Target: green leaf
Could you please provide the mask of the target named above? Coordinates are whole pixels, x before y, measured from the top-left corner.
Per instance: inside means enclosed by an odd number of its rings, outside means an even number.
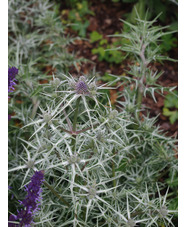
[[[175,93],[168,94],[165,99],[164,104],[165,107],[168,108],[175,108],[173,107],[178,108],[178,97],[177,99],[178,92],[176,91],[173,92]]]
[[[93,31],[90,35],[91,43],[95,42],[101,39],[102,39],[102,35],[96,31]]]
[[[169,119],[171,124],[174,124],[178,118],[178,112],[176,111],[170,111],[172,112],[170,118]]]
[[[43,87],[42,89],[42,86],[38,86],[31,94],[30,97],[32,97],[36,95],[41,91],[42,91]]]
[[[95,54],[99,54],[102,59],[105,55],[105,49],[103,47],[99,47],[97,48],[92,49],[92,53]]]
[[[101,45],[107,44],[109,42],[105,39],[103,39],[98,43]]]
[[[178,118],[178,111],[177,110],[173,111],[170,111],[168,108],[164,107],[163,110],[163,115],[169,117],[170,123],[173,124],[175,123]]]

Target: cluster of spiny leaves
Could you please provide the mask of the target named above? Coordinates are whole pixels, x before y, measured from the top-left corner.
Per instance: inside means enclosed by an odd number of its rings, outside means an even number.
[[[19,70],[19,75],[16,77],[18,82],[16,91],[11,96],[15,95],[22,103],[22,107],[15,102],[15,99],[11,99],[9,108],[16,113],[16,118],[21,120],[24,125],[29,117],[34,118],[40,102],[44,101],[42,96],[38,93],[42,90],[42,81],[50,80],[52,78],[47,73],[53,71],[67,72],[71,66],[75,65],[82,60],[75,58],[74,54],[68,52],[68,45],[75,40],[74,38],[70,38],[65,31],[66,26],[63,25],[54,4],[47,0],[46,1],[40,0],[25,1],[19,0],[9,0],[9,25],[9,66],[16,66]]]
[[[176,62],[176,60],[169,57],[161,55],[161,50],[160,46],[162,37],[177,32],[175,31],[165,31],[169,26],[162,27],[158,25],[154,25],[157,21],[160,15],[150,21],[140,19],[138,14],[138,18],[136,18],[136,25],[130,23],[122,20],[125,27],[127,26],[129,31],[127,32],[123,31],[121,34],[113,35],[111,36],[115,37],[119,37],[128,41],[118,48],[120,49],[133,58],[133,64],[129,65],[130,70],[124,70],[131,77],[124,76],[125,84],[128,80],[129,85],[126,94],[130,96],[130,101],[137,104],[138,108],[140,109],[143,97],[145,97],[150,94],[155,102],[156,102],[155,92],[162,94],[165,91],[172,92],[170,93],[175,94],[171,91],[177,87],[166,88],[158,84],[158,79],[162,76],[163,72],[158,70],[154,71],[151,66],[155,62],[159,61],[162,63],[163,60],[173,61]],[[131,84],[135,88],[131,90]]]
[[[154,126],[155,119],[145,118],[142,122],[126,109],[125,102],[120,102],[120,110],[113,110],[109,98],[105,104],[99,102],[99,97],[105,94],[100,91],[108,87],[97,85],[95,81],[89,80],[82,75],[78,80],[66,75],[61,75],[60,79],[55,77],[52,84],[46,84],[43,94],[48,97],[47,105],[40,107],[41,113],[35,120],[30,122],[23,130],[34,126],[34,132],[28,140],[21,139],[24,147],[20,157],[10,163],[10,172],[16,172],[17,178],[22,179],[21,188],[25,185],[32,174],[34,170],[45,170],[45,185],[41,210],[39,216],[34,222],[44,226],[127,226],[132,227],[139,223],[143,226],[151,226],[155,224],[164,222],[168,227],[171,223],[172,211],[168,209],[168,203],[166,199],[169,192],[165,183],[160,181],[162,173],[171,169],[176,170],[176,161],[174,155],[174,141],[160,133],[159,128]],[[55,96],[50,96],[49,91],[55,83]],[[16,179],[12,176],[10,180],[13,185]],[[165,196],[161,195],[161,190],[166,190]]]
[[[68,52],[68,46],[74,39],[70,38],[65,32],[66,27],[62,24],[56,8],[55,8],[54,4],[47,0],[34,0],[30,1],[14,0],[9,0],[8,5],[9,15],[8,26],[9,32],[8,36],[9,42],[9,68],[16,68],[20,71],[16,77],[16,83],[14,91],[9,94],[9,112],[12,116],[9,115],[9,155],[8,157],[10,162],[14,161],[22,157],[23,147],[19,138],[28,139],[32,132],[31,128],[28,130],[22,131],[19,129],[30,121],[30,119],[34,119],[39,111],[39,105],[47,101],[42,94],[43,86],[42,81],[50,80],[51,76],[47,75],[48,71],[55,71],[65,72],[69,70],[67,69],[81,60],[75,58],[74,54]],[[9,185],[11,185],[12,189],[9,201],[10,212],[16,212],[17,208],[19,205],[18,200],[24,199],[24,194],[20,188],[20,184],[24,176],[18,177],[14,174],[10,174],[10,179],[15,177],[17,179],[14,185],[10,180]]]

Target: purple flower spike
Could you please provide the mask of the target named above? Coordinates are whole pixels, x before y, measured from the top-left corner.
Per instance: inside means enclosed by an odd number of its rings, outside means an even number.
[[[13,85],[14,86],[16,84],[15,81],[16,80],[15,77],[18,73],[18,69],[16,67],[12,67],[8,69],[8,92],[12,92],[14,89]]]
[[[24,206],[24,209],[19,210],[17,216],[14,216],[15,219],[13,220],[19,220],[20,226],[29,227],[30,227],[33,222],[33,217],[38,210],[39,210],[38,206],[40,205],[41,197],[41,193],[42,191],[41,186],[44,180],[44,172],[42,171],[36,171],[34,175],[32,176],[31,181],[25,189],[27,191],[27,195],[25,199],[22,201],[20,201],[20,204]],[[10,221],[12,221],[10,218],[13,218],[11,214],[9,220]],[[9,225],[12,227],[16,226],[15,224],[13,225]]]

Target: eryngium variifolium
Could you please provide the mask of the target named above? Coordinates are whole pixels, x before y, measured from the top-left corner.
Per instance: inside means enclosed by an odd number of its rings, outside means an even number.
[[[40,107],[41,114],[34,120],[29,123],[26,128],[34,128],[34,132],[28,140],[21,139],[23,146],[22,154],[17,155],[15,160],[9,162],[10,179],[9,183],[10,187],[16,184],[16,179],[22,179],[22,187],[27,183],[34,170],[45,170],[45,179],[40,213],[34,221],[37,226],[111,226],[126,226],[130,227],[139,226],[159,226],[163,223],[167,226],[173,226],[172,219],[175,211],[169,209],[169,189],[164,181],[162,181],[162,176],[170,171],[176,173],[177,161],[174,156],[175,140],[165,137],[154,124],[155,119],[146,118],[142,121],[136,120],[135,116],[126,110],[125,102],[120,102],[120,110],[112,109],[110,100],[101,90],[106,89],[105,85],[98,86],[94,79],[88,80],[85,76],[75,79],[68,75],[61,75],[57,78],[53,77],[53,83],[47,84],[42,94],[48,97],[46,105]],[[56,86],[56,97],[47,93],[51,86]],[[105,95],[105,104],[99,102],[99,97]]]
[[[19,82],[16,87],[17,89],[10,95],[15,97],[25,104],[20,106],[13,98],[9,104],[10,111],[16,113],[12,118],[20,119],[22,125],[28,124],[28,118],[30,117],[34,119],[38,110],[38,107],[41,102],[45,103],[46,101],[40,92],[42,89],[42,82],[51,79],[51,75],[53,71],[58,71],[66,73],[73,65],[77,67],[77,63],[81,62],[81,58],[75,58],[74,54],[69,52],[68,49],[69,44],[73,42],[76,38],[70,38],[68,33],[67,35],[65,31],[67,25],[63,25],[60,17],[54,9],[56,3],[48,0],[33,0],[29,1],[19,0],[9,0],[8,11],[9,9],[8,19],[9,31],[8,35],[9,53],[8,57],[9,61],[9,66],[14,66],[19,68],[19,74],[16,78]],[[11,131],[15,132],[15,128]],[[54,88],[50,90],[53,92]]]
[[[161,38],[169,34],[177,32],[178,31],[165,31],[169,26],[162,27],[157,24],[157,20],[160,15],[155,18],[151,21],[141,19],[136,11],[138,17],[136,20],[136,24],[132,24],[126,21],[122,21],[124,26],[128,27],[128,31],[124,30],[121,34],[111,35],[114,37],[119,37],[123,40],[122,45],[118,48],[130,55],[133,59],[133,64],[130,65],[130,70],[124,70],[128,74],[132,76],[125,76],[123,78],[125,86],[128,81],[129,86],[127,87],[130,88],[124,90],[125,95],[127,95],[126,90],[130,95],[130,100],[135,99],[134,102],[139,109],[141,108],[142,98],[150,94],[154,101],[156,102],[155,92],[163,94],[164,91],[172,92],[176,87],[164,87],[160,84],[158,82],[159,77],[164,73],[161,71],[159,72],[152,69],[152,63],[159,61],[161,62],[164,60],[173,61],[177,61],[167,56],[162,56],[160,46]]]

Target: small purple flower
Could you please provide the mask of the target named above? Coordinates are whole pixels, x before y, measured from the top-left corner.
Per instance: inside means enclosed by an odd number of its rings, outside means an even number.
[[[84,81],[81,81],[77,82],[76,86],[76,90],[77,94],[87,94],[88,92],[88,87],[85,83]]]
[[[75,89],[77,94],[80,94],[89,95],[89,88],[85,82],[83,81],[85,81],[85,77],[83,76],[82,75],[79,79],[79,80],[75,85]]]
[[[12,215],[10,216],[12,220],[13,217],[15,222],[15,220],[19,221],[21,227],[22,226],[28,227],[32,226],[29,224],[33,223],[33,217],[35,214],[39,209],[38,207],[42,198],[41,197],[41,193],[42,191],[41,186],[44,180],[44,172],[42,171],[36,171],[34,175],[32,176],[31,181],[25,189],[26,192],[27,190],[27,195],[25,199],[19,203],[25,207],[19,211],[18,212],[17,216],[12,217]],[[9,226],[13,227],[17,225],[9,225]],[[10,218],[9,219],[9,221],[12,221]]]
[[[16,84],[15,81],[16,80],[15,77],[18,73],[18,69],[16,67],[12,67],[8,69],[8,92],[12,92],[14,89],[13,85],[14,86]]]

